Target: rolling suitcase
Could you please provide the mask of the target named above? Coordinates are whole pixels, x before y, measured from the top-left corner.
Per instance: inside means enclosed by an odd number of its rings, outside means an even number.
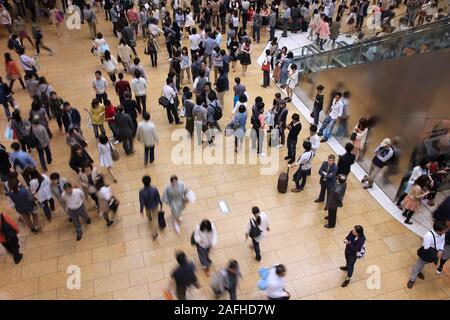
[[[289,168],[288,166],[287,172],[281,172],[278,179],[278,182],[277,186],[278,192],[282,193],[286,193],[288,185],[289,173]]]

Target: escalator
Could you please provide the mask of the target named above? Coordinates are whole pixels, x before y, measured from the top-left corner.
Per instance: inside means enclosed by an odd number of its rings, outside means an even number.
[[[446,18],[428,24],[374,38],[370,38],[354,44],[348,45],[344,43],[338,43],[336,48],[322,53],[317,46],[313,44],[300,48],[294,51],[294,61],[301,70],[306,73],[316,72],[328,69],[345,67],[358,64],[364,64],[379,61],[398,59],[408,56],[445,49],[450,47],[450,18]]]

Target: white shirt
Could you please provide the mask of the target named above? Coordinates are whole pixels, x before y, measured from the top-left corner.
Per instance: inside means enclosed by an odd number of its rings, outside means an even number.
[[[31,192],[35,195],[38,201],[42,202],[48,200],[52,198],[52,195],[50,187],[51,183],[50,180],[47,175],[43,174],[42,175],[43,179],[40,188],[39,183],[37,179],[34,179],[30,181],[30,188]],[[39,186],[39,188],[38,192],[36,190],[37,190]]]
[[[92,81],[94,87],[96,91],[96,94],[101,94],[105,93],[107,86],[108,85],[106,79],[102,76],[98,81],[95,77]]]
[[[201,36],[198,34],[192,34],[194,35],[189,35],[189,41],[190,49],[193,50],[197,50],[199,49],[199,45],[201,41]]]
[[[34,66],[36,69],[36,61],[32,58],[24,54],[19,57],[22,67],[25,71],[32,71]]]
[[[438,235],[434,230],[432,231],[428,231],[425,235],[423,239],[423,244],[424,249],[428,249],[428,248],[432,247],[438,250],[438,251],[442,251],[444,250],[445,240],[445,233],[441,235]],[[432,233],[434,234],[436,242],[436,246],[435,246],[433,237]]]
[[[196,88],[199,81],[199,80],[203,77],[199,76],[195,78],[193,85],[194,91],[195,89]],[[204,77],[206,81],[205,83],[209,81],[209,79],[206,75],[206,74],[205,72],[205,77]]]
[[[106,186],[103,186],[97,193],[98,198],[103,200],[108,201],[112,198],[113,195],[110,188]]]
[[[415,166],[417,167],[414,167],[411,175],[409,179],[408,184],[412,186],[417,179],[419,177],[422,175],[429,175],[429,170],[427,169],[423,169],[419,166]]]
[[[136,96],[142,96],[146,95],[147,82],[146,81],[144,78],[140,77],[141,78],[134,78],[131,82],[131,87]]]
[[[72,194],[70,195],[68,194],[64,191],[62,195],[62,199],[64,200],[66,204],[68,209],[75,210],[81,207],[85,198],[85,194],[84,193],[81,189],[77,188],[73,188],[72,190]]]
[[[335,120],[339,117],[341,117],[343,113],[343,109],[344,105],[341,98],[340,100],[336,102],[336,97],[335,99],[334,97],[333,102],[329,116],[330,114],[331,119]]]
[[[297,163],[303,171],[304,170],[309,170],[311,167],[311,165],[314,154],[312,151],[307,151],[302,154],[298,160]]]
[[[320,146],[320,142],[321,138],[317,135],[319,134],[312,135],[314,136],[309,137],[309,141],[311,144],[311,149],[314,153],[318,150]]]
[[[276,274],[276,270],[275,267],[274,267],[269,270],[269,273],[266,280],[267,282],[267,286],[266,293],[268,297],[273,298],[287,297],[288,293],[284,290],[284,280]]]
[[[116,71],[118,65],[117,61],[114,56],[113,57],[112,55],[110,60],[103,59],[103,65],[106,71],[109,73],[115,72],[115,69]]]
[[[212,228],[212,232],[204,232],[200,231],[200,227],[198,224],[194,232],[194,238],[196,242],[199,246],[204,248],[206,249],[215,247],[217,244],[217,231],[214,225],[215,224],[211,224]]]
[[[174,99],[176,95],[176,93],[173,88],[169,85],[164,85],[162,92],[162,95],[168,99],[169,99],[170,103],[174,103]]]
[[[259,214],[261,221],[262,222],[258,225],[257,225],[260,230],[262,231],[260,235],[257,237],[253,239],[256,241],[261,241],[265,234],[268,230],[269,226],[268,218],[266,214],[264,212],[260,212]],[[252,223],[256,222],[256,218],[252,218],[253,221],[248,223],[250,224],[248,226],[247,234],[249,234],[251,229],[251,223]]]
[[[122,44],[118,46],[118,55],[122,61],[126,62],[131,64],[131,52],[132,52],[131,48],[127,45],[122,45]]]

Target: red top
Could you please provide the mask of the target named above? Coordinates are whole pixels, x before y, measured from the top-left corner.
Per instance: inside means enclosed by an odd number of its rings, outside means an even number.
[[[19,75],[21,74],[16,62],[14,61],[9,61],[5,63],[6,74],[7,73],[9,75]]]
[[[126,90],[127,91],[131,93],[131,89],[130,84],[128,81],[124,80],[119,80],[121,81],[117,81],[115,85],[116,93],[117,93],[119,97],[123,97],[123,96]]]
[[[5,213],[0,213],[2,214],[4,218],[8,225],[9,224],[17,233],[17,234],[19,233],[19,229],[17,225],[14,220]],[[2,228],[1,223],[1,218],[0,220],[0,243],[2,243],[6,242],[6,240],[2,232],[1,231]]]
[[[111,105],[105,108],[105,120],[109,122],[107,123],[113,123],[115,122],[114,118],[116,114],[116,109],[111,103]]]

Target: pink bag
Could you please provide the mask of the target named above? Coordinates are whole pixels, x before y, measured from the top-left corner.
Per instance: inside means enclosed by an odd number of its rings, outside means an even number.
[[[62,15],[59,10],[56,10],[55,12],[55,16],[56,20],[58,23],[62,23],[64,21],[64,17]]]

